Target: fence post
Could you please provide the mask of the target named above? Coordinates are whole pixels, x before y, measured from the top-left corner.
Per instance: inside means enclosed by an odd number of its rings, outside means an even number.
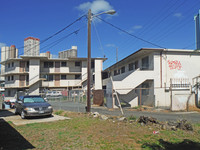
[[[2,108],[3,102],[3,97],[4,96],[0,95],[0,110],[4,109]]]
[[[141,91],[141,87],[140,89],[140,112],[142,110],[141,101],[141,95],[142,97]]]

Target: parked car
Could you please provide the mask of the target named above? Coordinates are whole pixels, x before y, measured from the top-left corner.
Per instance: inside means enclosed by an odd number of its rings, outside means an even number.
[[[58,97],[62,96],[62,95],[61,91],[49,91],[46,93],[46,97]]]
[[[51,105],[47,102],[40,96],[36,95],[29,95],[25,96],[20,96],[15,103],[14,109],[14,113],[16,114],[20,114],[21,118],[24,119],[27,117],[36,116],[50,116],[52,115],[53,109]]]

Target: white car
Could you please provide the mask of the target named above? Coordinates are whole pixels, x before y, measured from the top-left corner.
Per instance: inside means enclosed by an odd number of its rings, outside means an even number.
[[[61,91],[48,91],[46,95],[46,97],[58,97],[62,96],[62,95]]]

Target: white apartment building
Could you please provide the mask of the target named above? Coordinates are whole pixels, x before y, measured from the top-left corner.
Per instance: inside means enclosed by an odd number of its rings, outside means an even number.
[[[16,45],[11,45],[10,47],[6,46],[5,47],[1,47],[1,61],[4,61],[11,58],[17,58],[18,56],[18,49],[14,46]],[[2,63],[1,68],[1,74],[5,72],[5,67]],[[1,76],[0,79],[3,80],[4,80],[4,77]]]
[[[29,93],[29,95],[37,95],[44,91],[45,89],[50,90],[68,90],[76,88],[80,88],[85,89],[87,88],[86,84],[87,80],[87,58],[64,58],[66,59],[58,58],[50,58],[46,56],[20,56],[20,58],[14,58],[1,62],[1,64],[5,65],[5,72],[3,75],[5,78],[5,95],[6,99],[11,99],[16,97],[17,93],[21,91]],[[93,85],[92,89],[102,89],[102,75],[101,77],[103,62],[107,59],[103,58],[92,58],[92,68],[91,74],[94,78]]]
[[[200,51],[177,49],[162,49],[146,48],[142,48],[134,53],[104,70],[103,77],[103,86],[106,90],[107,100],[107,107],[113,107],[118,106],[117,97],[118,96],[120,101],[125,103],[131,107],[135,107],[141,105],[156,107],[161,108],[168,108],[174,111],[185,110],[189,107],[195,106],[195,102],[200,100],[196,100],[196,95],[195,91],[191,90],[193,86],[194,88],[193,78],[200,76]]]
[[[28,37],[24,39],[24,55],[27,56],[39,56],[40,52],[40,39],[32,37]]]

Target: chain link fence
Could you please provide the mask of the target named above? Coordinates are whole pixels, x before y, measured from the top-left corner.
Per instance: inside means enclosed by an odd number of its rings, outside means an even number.
[[[91,93],[91,108],[102,108],[106,109],[119,108],[126,109],[135,108],[139,108],[143,106],[147,107],[151,107],[154,108],[155,106],[155,95],[151,93],[154,90],[150,88],[138,88],[136,89],[131,89],[105,90],[92,90]],[[85,90],[71,90],[67,91],[50,91],[55,95],[51,95],[47,92],[44,96],[53,107],[57,110],[65,110],[79,112],[86,112],[87,100],[87,91]]]

